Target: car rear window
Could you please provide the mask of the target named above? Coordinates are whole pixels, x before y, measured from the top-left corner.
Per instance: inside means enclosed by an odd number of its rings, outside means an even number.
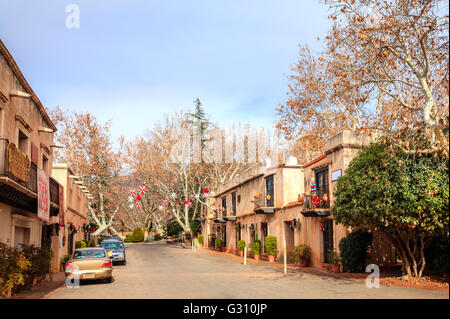
[[[102,243],[101,246],[106,249],[120,249],[124,247],[123,243],[119,242],[109,242],[105,243]]]
[[[79,250],[74,252],[74,256],[73,257],[74,259],[93,258],[102,258],[106,257],[104,250],[98,249],[93,249],[91,250]]]

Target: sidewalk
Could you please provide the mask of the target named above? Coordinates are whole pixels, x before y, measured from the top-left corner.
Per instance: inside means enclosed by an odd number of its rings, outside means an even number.
[[[432,280],[428,278],[420,279],[411,278],[407,281],[400,280],[399,274],[392,272],[381,272],[380,277],[380,284],[383,284],[387,286],[396,286],[429,290],[435,291],[448,292],[449,290],[448,276],[441,280]],[[320,267],[302,267],[298,265],[288,263],[287,268],[288,272],[298,272],[311,273],[315,275],[332,277],[364,282],[369,274],[367,273],[335,273],[330,271],[326,268]],[[199,251],[223,257],[231,258],[242,263],[244,258],[242,257],[230,252],[220,252],[207,248],[201,247]],[[247,257],[247,264],[260,264],[269,266],[280,269],[282,271],[284,267],[283,263],[278,262],[272,263],[265,260],[256,260],[251,257]]]
[[[10,299],[46,299],[52,295],[58,288],[62,287],[65,283],[65,272],[57,272],[52,275],[53,276],[52,281],[48,282],[42,282],[32,287],[30,291],[22,291],[18,293],[13,295]]]

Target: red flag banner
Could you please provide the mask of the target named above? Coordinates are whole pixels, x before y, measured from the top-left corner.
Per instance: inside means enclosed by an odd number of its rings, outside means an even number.
[[[50,218],[50,203],[49,182],[49,178],[44,169],[38,168],[38,218],[48,223]]]
[[[60,226],[64,226],[64,189],[62,185],[60,183],[59,186],[59,222]]]

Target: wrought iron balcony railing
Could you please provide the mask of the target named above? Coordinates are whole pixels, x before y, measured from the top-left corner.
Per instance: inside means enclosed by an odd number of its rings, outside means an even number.
[[[303,208],[306,209],[329,209],[330,207],[330,197],[328,192],[315,192],[311,195],[303,195]]]

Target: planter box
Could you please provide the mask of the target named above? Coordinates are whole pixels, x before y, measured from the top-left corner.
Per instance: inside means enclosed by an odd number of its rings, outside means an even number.
[[[331,268],[332,272],[337,273],[340,271],[340,265],[331,265]]]

